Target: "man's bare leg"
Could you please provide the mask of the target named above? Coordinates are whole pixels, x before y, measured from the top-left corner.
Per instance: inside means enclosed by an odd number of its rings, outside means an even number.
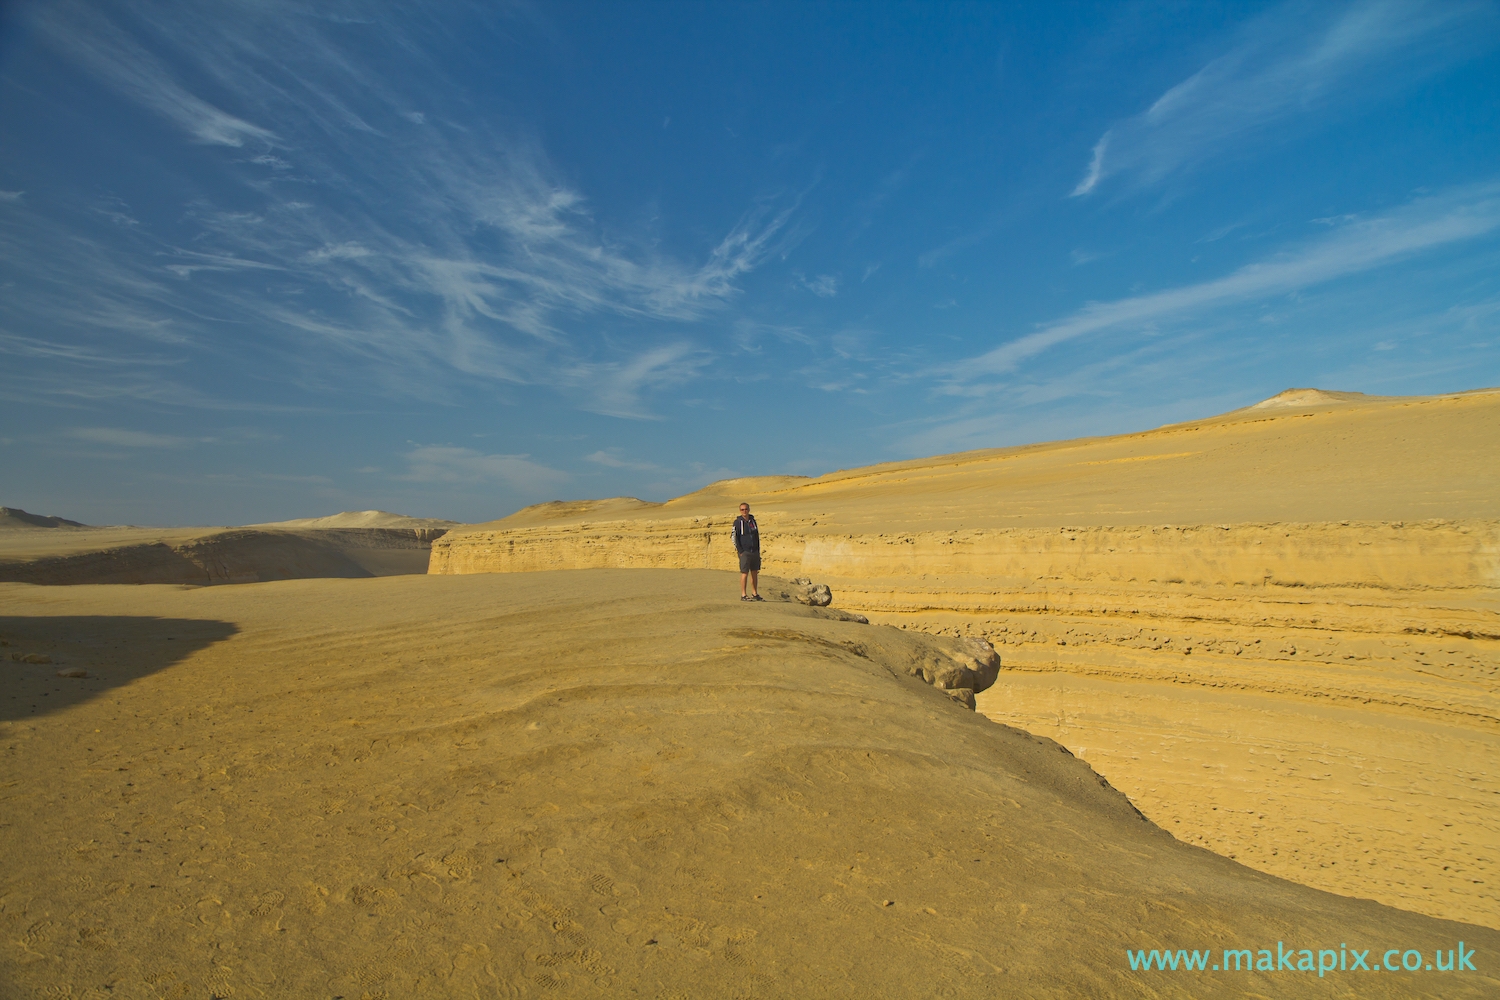
[[[750,574],[747,572],[741,573],[741,580],[742,598],[747,597],[748,596],[747,589],[747,581]]]
[[[758,570],[751,570],[748,575],[750,580],[751,596],[758,597]],[[744,582],[742,577],[742,592],[744,587]]]

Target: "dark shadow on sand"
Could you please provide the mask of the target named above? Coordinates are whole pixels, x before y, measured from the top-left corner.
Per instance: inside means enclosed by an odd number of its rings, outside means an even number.
[[[122,685],[175,664],[195,652],[236,634],[237,626],[226,621],[131,616],[0,616],[0,699],[0,720],[14,720],[51,714],[105,694]],[[71,677],[58,674],[83,670],[85,677]],[[44,658],[51,662],[26,662]]]

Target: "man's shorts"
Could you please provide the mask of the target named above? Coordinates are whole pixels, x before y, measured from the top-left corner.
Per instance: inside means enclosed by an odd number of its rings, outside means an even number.
[[[752,571],[759,571],[761,568],[761,559],[759,551],[741,551],[739,555],[740,573],[746,573]]]

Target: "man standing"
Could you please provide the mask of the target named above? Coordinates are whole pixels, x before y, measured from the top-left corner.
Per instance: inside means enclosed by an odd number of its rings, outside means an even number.
[[[733,528],[733,540],[738,557],[741,574],[742,601],[764,601],[758,593],[758,573],[761,567],[760,544],[758,526],[750,511],[749,504],[741,503]],[[749,593],[745,592],[748,580]]]

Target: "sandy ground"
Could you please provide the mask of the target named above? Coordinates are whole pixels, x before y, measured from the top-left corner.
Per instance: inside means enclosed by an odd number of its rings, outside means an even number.
[[[995,688],[978,696],[980,707],[989,717],[1055,738],[1108,777],[1148,816],[1182,838],[1264,871],[1352,896],[1376,898],[1417,911],[1453,916],[1493,926],[1500,922],[1495,845],[1500,844],[1500,809],[1496,809],[1495,762],[1500,756],[1496,734],[1318,701],[1136,681],[1120,682],[1051,671],[1044,674],[1005,673]]]
[[[989,716],[1056,739],[1090,762],[1155,821],[1181,837],[1290,880],[1435,915],[1500,927],[1500,486],[1500,391],[1390,399],[1301,391],[1242,411],[1139,434],[1049,443],[846,470],[815,479],[792,477],[732,481],[659,505],[626,499],[541,505],[501,521],[457,530],[434,545],[433,572],[468,573],[608,566],[731,567],[727,532],[739,500],[750,501],[761,522],[769,571],[827,581],[837,605],[917,632],[986,637],[1005,657],[1001,683],[978,699]]]
[[[6,508],[0,510],[0,581],[64,585],[84,583],[178,583],[200,585],[325,577],[347,578],[427,573],[432,539],[441,536],[454,522],[409,518],[378,511],[350,512],[329,517],[242,527],[189,527],[91,526],[69,523],[40,527],[36,522],[50,521]]]
[[[5,996],[215,997],[595,996],[1482,997],[1500,992],[1500,934],[1296,886],[1171,838],[1056,744],[993,723],[907,673],[934,641],[913,631],[841,621],[797,604],[741,604],[732,573],[594,570],[556,573],[306,580],[205,588],[0,584],[6,679],[0,715],[0,978]],[[1131,971],[1126,949],[1250,949],[1315,949],[1327,963],[1420,950],[1423,966],[1450,954],[1463,940],[1477,971]]]

